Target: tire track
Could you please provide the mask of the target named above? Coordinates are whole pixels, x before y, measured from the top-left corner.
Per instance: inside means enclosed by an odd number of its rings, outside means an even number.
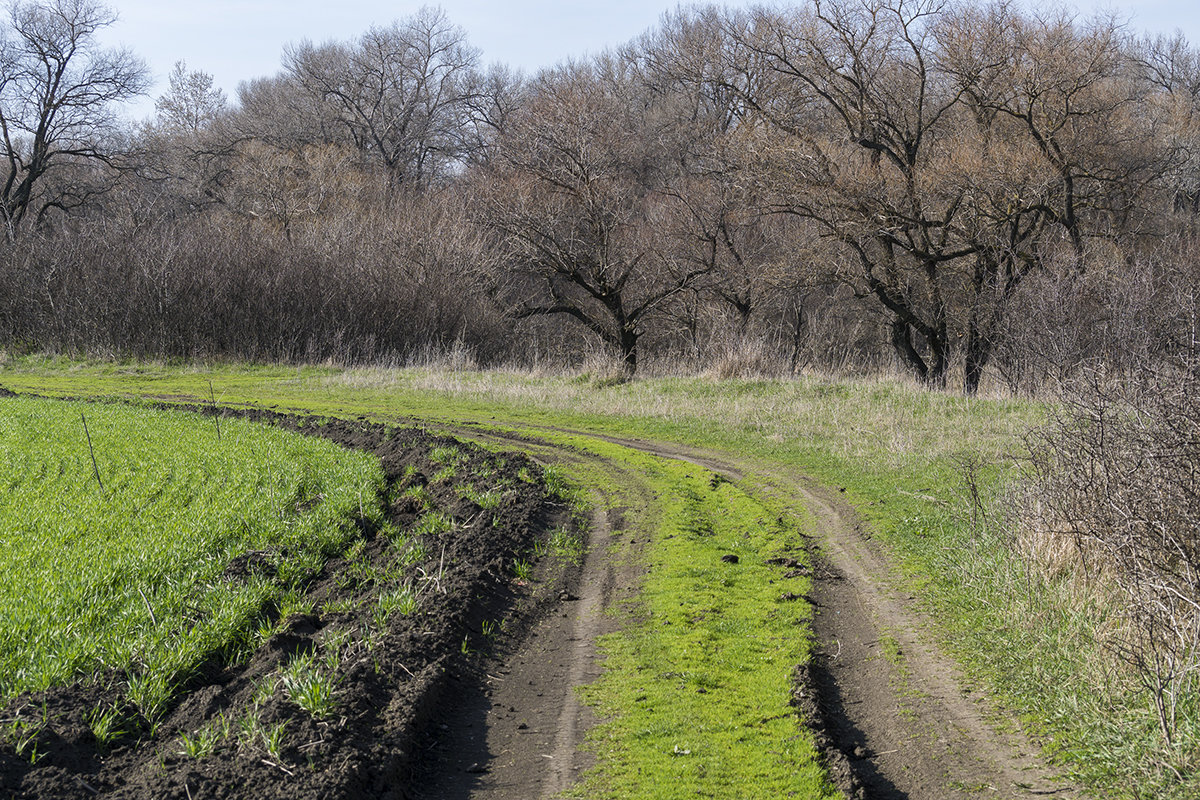
[[[430,425],[440,431],[478,443],[518,449],[543,464],[577,463],[605,474],[604,486],[591,486],[593,511],[579,571],[560,597],[561,602],[546,613],[512,650],[502,654],[485,678],[484,698],[449,711],[443,724],[452,732],[442,743],[443,759],[419,796],[433,800],[553,800],[574,785],[594,760],[581,746],[594,718],[590,708],[580,701],[576,688],[597,680],[601,672],[595,641],[620,626],[616,617],[605,612],[636,596],[640,578],[637,557],[640,545],[621,532],[626,523],[653,512],[654,495],[636,471],[626,469],[593,454],[552,443],[463,426]]]
[[[835,752],[827,752],[832,774],[852,773],[840,782],[848,797],[890,800],[963,800],[981,795],[994,798],[1075,797],[1075,792],[1050,768],[1014,721],[982,696],[968,691],[960,669],[932,640],[929,621],[911,598],[894,590],[888,564],[872,545],[854,510],[839,497],[798,472],[706,450],[552,426],[516,425],[528,435],[442,425],[457,436],[520,448],[537,458],[581,457],[581,453],[536,440],[539,431],[599,439],[660,457],[687,461],[742,485],[751,473],[758,482],[747,491],[763,493],[787,506],[805,508],[814,520],[814,633],[819,647],[807,672],[809,685],[797,691],[814,691],[823,720],[813,720]],[[562,768],[579,760],[572,752],[581,743],[586,724],[566,700],[557,710],[562,724],[541,794],[523,796],[551,798],[570,785],[579,769]],[[571,678],[597,675],[593,651],[588,657],[591,671],[576,669]],[[463,797],[480,798],[518,797],[522,795],[484,792]],[[576,640],[590,633],[582,618],[574,626]],[[633,475],[614,475],[614,480],[637,478]],[[540,767],[527,762],[524,770]]]
[[[872,545],[853,509],[835,494],[800,474],[707,451],[627,438],[602,436],[606,440],[666,458],[683,459],[737,482],[751,472],[767,482],[763,490],[777,499],[806,508],[815,519],[814,633],[819,647],[811,671],[828,737],[852,765],[854,784],[842,787],[850,796],[889,800],[942,800],[974,798],[981,794],[994,798],[1073,797],[1077,794],[1041,757],[1039,749],[1024,735],[1015,719],[995,707],[986,697],[969,692],[960,669],[934,642],[930,622],[911,598],[894,590],[887,563]]]

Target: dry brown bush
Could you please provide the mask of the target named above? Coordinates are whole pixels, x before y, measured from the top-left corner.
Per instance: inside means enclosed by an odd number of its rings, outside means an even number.
[[[1062,405],[1048,424],[1030,435],[1033,490],[1025,507],[1024,527],[1039,534],[1023,544],[1028,552],[1036,552],[1044,568],[1067,569],[1062,545],[1069,542],[1074,560],[1068,567],[1108,593],[1116,604],[1121,625],[1100,643],[1132,669],[1151,701],[1165,740],[1172,743],[1183,716],[1195,714],[1195,687],[1200,666],[1200,369],[1194,363],[1141,371],[1115,380],[1102,368],[1090,369],[1069,385]]]

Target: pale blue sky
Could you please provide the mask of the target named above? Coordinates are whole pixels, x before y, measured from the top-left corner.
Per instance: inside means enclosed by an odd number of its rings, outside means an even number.
[[[165,90],[166,77],[176,60],[185,60],[190,68],[209,72],[232,99],[239,81],[277,73],[284,45],[307,38],[316,41],[353,38],[374,24],[386,24],[415,12],[424,3],[369,0],[211,0],[107,0],[122,18],[103,35],[107,42],[124,44],[147,61],[156,82],[150,93],[153,98]],[[446,0],[427,4],[441,6],[454,23],[466,29],[470,43],[482,50],[485,61],[501,61],[530,72],[572,56],[579,56],[625,42],[655,24],[663,12],[678,4],[653,0],[613,0],[601,2]],[[1073,4],[1086,14],[1098,8],[1111,8],[1129,18],[1134,29],[1167,32],[1179,28],[1194,43],[1200,43],[1200,5],[1194,0],[1143,0],[1139,2],[1103,2],[1099,0],[1081,0]],[[152,98],[132,107],[133,116],[142,117],[153,112]]]

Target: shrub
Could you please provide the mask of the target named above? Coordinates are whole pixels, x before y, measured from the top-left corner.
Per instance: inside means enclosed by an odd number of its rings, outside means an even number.
[[[1196,715],[1194,684],[1200,668],[1200,491],[1200,375],[1194,367],[1145,368],[1132,378],[1114,382],[1100,369],[1089,370],[1072,386],[1051,421],[1030,436],[1035,502],[1025,504],[1026,526],[1038,530],[1045,541],[1070,541],[1075,558],[1074,568],[1110,594],[1120,624],[1101,643],[1130,667],[1150,699],[1166,742],[1172,743],[1184,718]]]

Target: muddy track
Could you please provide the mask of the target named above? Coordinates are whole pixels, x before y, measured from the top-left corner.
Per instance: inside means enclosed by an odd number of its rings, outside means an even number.
[[[580,702],[576,689],[599,678],[600,667],[595,645],[597,638],[618,628],[619,619],[607,611],[636,596],[639,570],[636,555],[639,542],[623,534],[625,508],[609,509],[611,497],[598,489],[581,567],[563,591],[560,605],[500,653],[490,665],[478,691],[466,693],[443,714],[439,731],[427,742],[426,773],[418,775],[416,797],[437,800],[551,800],[570,788],[593,761],[580,747],[593,718],[589,708]],[[643,509],[651,503],[651,494],[637,475],[590,454],[537,441],[469,428],[434,426],[459,438],[521,451],[543,463],[583,462],[606,473],[609,485],[622,487],[624,498],[637,497]]]
[[[935,643],[928,620],[911,597],[896,588],[887,563],[854,512],[837,494],[797,472],[753,463],[723,454],[672,445],[556,428],[528,426],[529,438],[449,425],[447,430],[462,437],[516,446],[542,460],[563,457],[564,449],[534,444],[539,430],[593,437],[662,457],[688,461],[739,483],[750,472],[764,482],[755,490],[807,510],[814,521],[814,630],[819,648],[812,664],[798,669],[795,693],[817,731],[833,776],[849,797],[916,800],[973,797],[1020,798],[1045,796],[1074,797],[1076,793],[1048,766],[1016,722],[979,693],[971,691],[954,662]],[[580,715],[574,723],[561,725],[556,748],[535,760],[497,760],[480,792],[444,796],[469,798],[552,797],[578,765],[570,740],[583,732]],[[583,603],[564,627],[575,633],[574,652],[562,653],[562,674],[586,678],[597,671],[586,637],[593,635],[594,604]],[[514,794],[508,772],[546,771],[541,793]],[[573,692],[568,689],[543,699],[549,717],[576,714]],[[609,534],[601,519],[593,545]],[[636,480],[636,476],[614,475],[615,479]]]
[[[930,622],[911,597],[895,588],[887,563],[850,506],[835,491],[821,487],[802,474],[737,460],[721,454],[672,445],[615,437],[600,438],[662,457],[689,461],[736,482],[751,471],[766,481],[765,493],[807,509],[815,521],[814,632],[819,646],[813,665],[800,671],[799,695],[815,693],[819,732],[832,773],[849,796],[888,800],[936,800],[984,796],[1000,798],[1073,797],[1077,794],[1046,762],[1015,721],[979,693],[970,691],[958,666],[938,646],[930,632]]]

